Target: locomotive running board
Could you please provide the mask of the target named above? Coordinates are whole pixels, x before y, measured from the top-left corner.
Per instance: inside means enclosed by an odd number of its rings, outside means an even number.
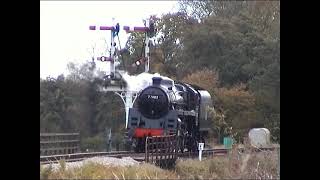
[[[191,116],[198,116],[198,113],[197,113],[193,111],[188,111],[180,110],[176,110],[178,115]]]

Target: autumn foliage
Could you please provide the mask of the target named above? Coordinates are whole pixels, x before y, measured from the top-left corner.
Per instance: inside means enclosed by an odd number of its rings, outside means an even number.
[[[248,89],[245,84],[240,84],[230,87],[221,87],[219,80],[219,76],[216,70],[205,69],[200,71],[195,72],[189,75],[182,80],[183,82],[196,85],[201,87],[209,91],[212,97],[213,102],[215,110],[212,114],[212,118],[214,126],[213,128],[221,139],[224,136],[229,135],[239,137],[244,135],[255,122],[257,120],[258,112],[255,108],[256,99],[254,95],[248,91]]]

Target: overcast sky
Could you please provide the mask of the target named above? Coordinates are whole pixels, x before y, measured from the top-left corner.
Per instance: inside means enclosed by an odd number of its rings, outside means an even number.
[[[119,34],[121,47],[124,46],[129,34],[122,30],[123,26],[144,26],[142,21],[152,14],[160,16],[165,13],[177,11],[177,1],[97,1],[93,2],[89,1],[40,1],[40,77],[44,78],[48,76],[56,77],[58,74],[66,73],[67,62],[81,63],[92,58],[92,47],[96,46],[95,56],[101,54],[104,47],[104,39],[110,40],[110,31],[89,31],[89,25],[103,25],[110,26],[115,23],[119,22],[121,28]]]

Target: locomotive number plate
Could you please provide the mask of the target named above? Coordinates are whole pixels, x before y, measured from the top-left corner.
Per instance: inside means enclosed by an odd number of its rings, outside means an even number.
[[[155,95],[148,95],[148,99],[159,99],[159,96]]]

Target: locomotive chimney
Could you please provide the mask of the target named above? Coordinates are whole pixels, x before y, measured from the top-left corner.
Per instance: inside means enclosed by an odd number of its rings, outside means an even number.
[[[153,82],[153,85],[156,86],[160,85],[160,84],[162,80],[162,78],[160,77],[154,77],[152,78]]]

